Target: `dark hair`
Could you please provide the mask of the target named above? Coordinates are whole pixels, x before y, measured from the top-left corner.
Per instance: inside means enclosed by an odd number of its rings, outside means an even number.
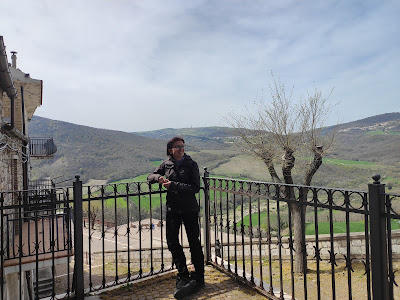
[[[168,156],[171,155],[168,150],[171,149],[173,144],[177,141],[183,141],[181,142],[185,143],[184,139],[181,137],[174,137],[170,139],[167,144],[167,154]]]

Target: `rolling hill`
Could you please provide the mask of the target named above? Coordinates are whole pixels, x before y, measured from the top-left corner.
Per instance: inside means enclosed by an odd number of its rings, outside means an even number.
[[[32,159],[32,179],[47,177],[55,178],[61,176],[66,179],[73,178],[76,174],[80,174],[84,182],[90,178],[95,179],[116,180],[129,177],[133,177],[153,170],[154,166],[150,162],[164,158],[165,142],[125,132],[93,128],[34,116],[29,125],[29,132],[31,137],[53,137],[58,149],[53,159]]]
[[[227,141],[232,141],[233,129],[222,127],[191,128],[175,129],[170,128],[153,131],[131,133],[93,128],[44,118],[35,116],[29,126],[30,136],[54,137],[58,150],[53,159],[45,160],[32,160],[32,173],[33,179],[48,177],[68,176],[72,178],[79,173],[83,180],[100,179],[111,181],[133,177],[153,171],[155,162],[165,158],[165,141],[175,135],[184,137],[188,146],[187,150],[199,164],[201,168],[207,166],[212,173],[228,176],[244,176],[252,179],[263,180],[270,180],[262,163],[238,155]],[[398,171],[400,166],[400,113],[390,113],[338,125],[337,140],[334,148],[316,175],[313,184],[334,187],[356,188],[369,182],[372,174],[376,172],[384,176],[385,180],[395,186],[400,185],[400,175]]]

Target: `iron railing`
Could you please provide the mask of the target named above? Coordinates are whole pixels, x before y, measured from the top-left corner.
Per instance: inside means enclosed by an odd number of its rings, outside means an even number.
[[[395,260],[400,253],[400,237],[398,223],[400,216],[393,207],[400,208],[400,195],[385,194],[384,185],[379,182],[380,176],[374,176],[374,183],[370,184],[368,192],[282,184],[209,177],[207,171],[204,178],[206,194],[206,201],[204,221],[208,225],[204,235],[206,257],[213,265],[242,281],[256,288],[270,299],[397,299],[400,295],[395,276],[400,267]],[[296,236],[296,232],[306,232]],[[210,246],[214,240],[216,247]],[[296,273],[296,265],[300,267]]]
[[[400,266],[396,260],[400,253],[400,234],[398,228],[400,195],[387,195],[377,176],[367,192],[210,177],[207,171],[203,178],[204,186],[198,195],[202,208],[199,220],[203,227],[202,239],[206,263],[211,264],[235,278],[257,289],[270,299],[396,299],[400,295],[395,275]],[[129,182],[97,186],[83,186],[78,176],[72,187],[18,192],[0,193],[1,230],[1,283],[1,300],[9,296],[11,282],[16,288],[15,299],[23,299],[27,290],[35,300],[47,296],[56,299],[75,297],[80,300],[88,293],[169,271],[174,267],[165,240],[165,192],[160,185],[146,182]],[[43,270],[49,270],[50,290],[42,291]],[[180,237],[189,257],[187,242],[183,233]],[[300,259],[304,267],[299,274],[295,268]],[[339,225],[343,225],[342,233],[337,233]],[[43,202],[43,194],[48,199]],[[305,235],[295,235],[303,231]]]
[[[38,180],[31,180],[29,183],[29,190],[42,190],[51,189],[55,188],[55,183],[50,179],[40,179]]]
[[[53,157],[57,150],[57,148],[52,138],[31,137],[30,139],[29,137],[29,145],[30,155],[31,157],[42,158],[49,158]]]

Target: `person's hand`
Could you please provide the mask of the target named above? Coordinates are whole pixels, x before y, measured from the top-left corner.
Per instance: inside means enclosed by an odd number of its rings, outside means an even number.
[[[165,180],[163,184],[163,187],[167,189],[168,190],[171,184],[171,181],[167,180]]]
[[[162,184],[166,182],[167,180],[164,178],[166,177],[160,176],[158,180],[159,183]]]

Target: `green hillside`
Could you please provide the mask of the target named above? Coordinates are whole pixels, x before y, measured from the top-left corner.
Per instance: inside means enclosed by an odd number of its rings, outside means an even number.
[[[221,127],[171,129],[171,128],[139,133],[130,133],[87,127],[38,117],[34,117],[30,125],[30,136],[53,136],[59,150],[53,160],[32,160],[32,174],[34,178],[65,176],[73,176],[80,173],[84,181],[88,179],[102,179],[108,182],[133,177],[150,172],[165,158],[165,144],[167,139],[176,135],[185,137],[188,152],[198,163],[202,172],[203,168],[207,166],[211,174],[229,177],[244,177],[255,180],[269,181],[270,177],[264,164],[259,160],[241,155],[232,146],[233,129]],[[382,174],[382,180],[394,192],[400,192],[400,113],[391,113],[339,125],[336,142],[331,152],[324,160],[322,165],[314,177],[312,184],[319,186],[360,189],[365,190],[374,173]],[[296,165],[293,170],[295,182],[302,182],[302,172],[306,159],[296,155]],[[280,169],[280,160],[277,158],[276,164],[278,173]]]
[[[32,167],[32,179],[47,177],[55,178],[60,176],[65,179],[72,178],[79,173],[84,182],[90,179],[104,179],[110,181],[132,177],[149,172],[155,168],[151,161],[161,160],[164,156],[164,147],[165,142],[156,139],[152,139],[129,133],[124,132],[93,128],[44,118],[35,116],[29,124],[29,132],[31,137],[53,137],[58,150],[53,159],[32,159],[31,163]]]

